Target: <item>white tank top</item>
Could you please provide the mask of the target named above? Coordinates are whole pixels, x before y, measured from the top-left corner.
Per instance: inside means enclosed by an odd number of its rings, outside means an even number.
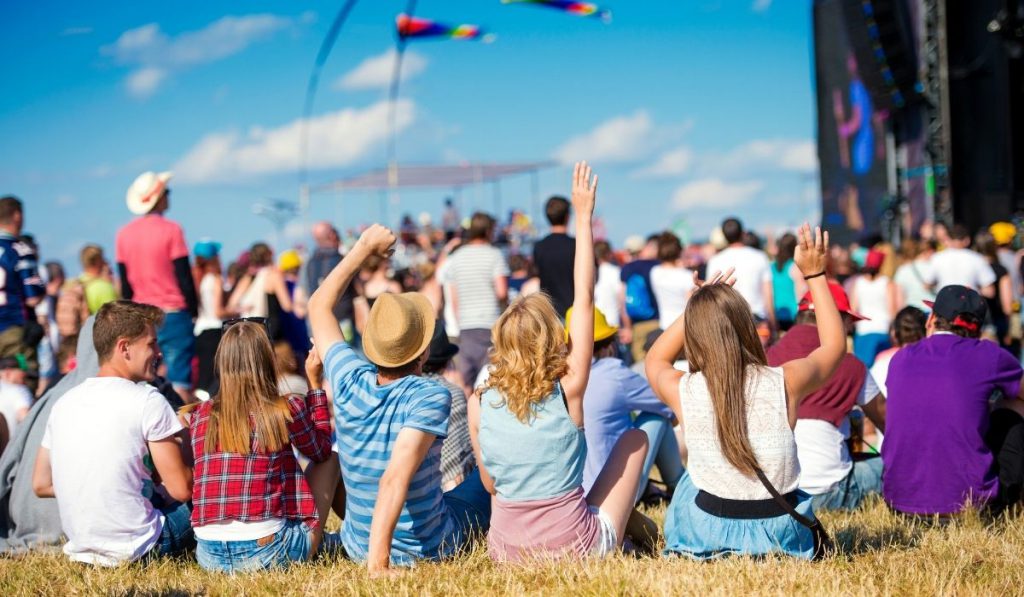
[[[266,279],[269,270],[269,266],[260,269],[255,275],[250,285],[243,294],[239,302],[239,309],[242,317],[267,317],[269,312],[267,299],[266,286]]]
[[[721,498],[737,500],[756,500],[771,499],[771,495],[755,476],[746,477],[727,461],[722,451],[716,428],[716,419],[705,379],[701,372],[684,376],[680,383],[680,402],[688,452],[687,468],[696,487]],[[800,472],[794,435],[788,420],[786,395],[782,368],[752,367],[748,368],[748,378],[746,391],[748,438],[759,464],[768,479],[782,495],[797,489]]]
[[[856,298],[859,314],[869,319],[856,322],[855,329],[858,334],[879,333],[888,334],[891,321],[890,317],[888,288],[889,278],[878,274],[873,281],[864,276],[858,276],[855,280],[852,288],[852,292]]]

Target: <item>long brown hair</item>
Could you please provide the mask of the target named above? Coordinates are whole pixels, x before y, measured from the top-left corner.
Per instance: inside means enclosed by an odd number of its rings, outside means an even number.
[[[716,421],[717,434],[724,456],[738,470],[745,475],[754,476],[758,463],[748,436],[745,390],[748,366],[765,367],[767,360],[750,312],[749,305],[741,295],[730,286],[717,284],[706,286],[694,292],[687,304],[685,312],[685,344],[689,367],[692,373],[702,372],[710,394]]]
[[[225,330],[216,354],[215,363],[220,382],[219,393],[214,397],[206,430],[205,448],[208,452],[221,451],[242,454],[255,452],[268,453],[279,451],[289,443],[288,423],[292,420],[286,398],[279,395],[277,388],[277,374],[272,346],[263,326],[252,322],[241,322]]]
[[[503,397],[505,406],[523,423],[529,423],[538,402],[553,391],[556,383],[567,371],[566,357],[568,352],[564,336],[564,329],[549,298],[543,292],[516,299],[499,318],[492,328],[493,349],[490,356],[491,372],[485,387],[497,389]]]

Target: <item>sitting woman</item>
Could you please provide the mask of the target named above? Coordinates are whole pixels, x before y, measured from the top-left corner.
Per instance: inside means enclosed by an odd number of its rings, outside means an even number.
[[[747,302],[732,287],[732,272],[718,273],[694,292],[683,315],[658,339],[645,359],[648,377],[660,399],[668,405],[685,427],[688,447],[687,469],[677,487],[665,521],[666,553],[706,559],[728,554],[762,555],[777,552],[807,559],[816,555],[815,534],[809,527],[814,521],[810,496],[797,490],[800,472],[793,429],[801,399],[826,382],[838,366],[846,348],[844,326],[824,276],[828,243],[819,230],[814,238],[806,224],[800,229],[795,261],[808,284],[814,301],[820,346],[807,357],[790,361],[779,368],[769,368]],[[690,373],[678,372],[672,364],[685,345]]]
[[[315,501],[294,454],[293,447],[313,461],[307,469],[309,475],[324,467],[338,467],[331,450],[329,413],[326,394],[321,390],[322,364],[314,348],[305,363],[311,391],[304,397],[279,395],[274,355],[266,328],[258,323],[242,321],[225,329],[215,360],[220,382],[218,395],[196,407],[189,424],[195,461],[192,523],[197,540],[197,560],[204,569],[228,572],[259,570],[310,559],[318,550],[329,504]]]
[[[572,200],[576,215],[575,293],[570,331],[571,348],[567,349],[562,326],[549,298],[540,293],[517,299],[496,322],[491,333],[494,344],[490,376],[482,389],[482,396],[469,401],[470,428],[482,481],[493,496],[489,544],[490,557],[499,561],[520,561],[533,557],[566,557],[605,556],[620,548],[633,509],[647,447],[646,437],[639,429],[624,432],[589,494],[585,495],[582,484],[586,455],[582,398],[588,382],[594,345],[593,286],[595,271],[592,235],[592,218],[597,180],[585,163],[575,165]]]

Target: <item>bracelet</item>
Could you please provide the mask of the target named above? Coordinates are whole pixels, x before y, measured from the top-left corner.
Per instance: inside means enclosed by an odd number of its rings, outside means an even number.
[[[804,281],[819,277],[824,276],[827,272],[823,270],[821,272],[807,276],[804,276]]]

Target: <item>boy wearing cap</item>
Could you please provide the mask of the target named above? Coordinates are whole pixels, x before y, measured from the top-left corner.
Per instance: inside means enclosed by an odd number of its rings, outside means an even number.
[[[490,495],[484,490],[476,470],[451,492],[442,493],[441,444],[447,434],[452,396],[442,385],[421,376],[435,325],[434,310],[429,300],[420,293],[383,294],[374,302],[363,337],[363,350],[371,363],[364,361],[345,341],[332,307],[357,274],[365,259],[371,255],[388,256],[396,239],[392,232],[380,224],[368,228],[336,268],[329,274],[309,300],[309,318],[316,348],[324,355],[325,372],[334,394],[339,455],[347,497],[342,540],[346,553],[355,561],[366,562],[371,574],[386,574],[391,564],[410,565],[420,559],[438,559],[458,552],[472,535],[486,527],[490,516]]]
[[[990,400],[994,394],[1003,398],[997,405],[1021,412],[1021,365],[996,343],[978,340],[987,311],[986,303],[979,293],[964,286],[954,285],[942,288],[935,299],[927,325],[928,337],[901,349],[891,360],[887,382],[889,397],[888,422],[882,453],[885,464],[883,494],[886,502],[897,512],[914,515],[949,515],[959,513],[968,505],[999,507],[1000,476],[1014,472],[1009,468],[1021,462],[1006,462],[986,443],[986,436],[999,410],[990,413]]]
[[[189,264],[189,253],[181,226],[162,215],[169,209],[170,190],[166,185],[173,175],[169,172],[145,172],[136,179],[126,193],[126,202],[130,211],[138,217],[117,232],[115,257],[122,286],[122,294],[125,299],[158,307],[165,313],[164,323],[158,332],[158,339],[167,369],[167,378],[186,403],[192,402],[191,363],[195,350],[192,320],[198,315],[198,303],[193,276]]]
[[[812,503],[815,511],[831,509],[855,510],[867,496],[881,492],[882,460],[874,456],[853,461],[847,444],[850,434],[849,416],[857,405],[881,432],[886,430],[886,400],[864,363],[852,354],[845,354],[836,371],[826,384],[806,397],[799,405],[794,431],[801,473],[799,488],[813,496]],[[776,367],[795,359],[804,358],[820,346],[813,301],[809,292],[800,301],[795,325],[767,352],[769,366]],[[851,310],[850,301],[840,285],[830,281],[829,288],[849,334],[855,322],[865,318]]]

